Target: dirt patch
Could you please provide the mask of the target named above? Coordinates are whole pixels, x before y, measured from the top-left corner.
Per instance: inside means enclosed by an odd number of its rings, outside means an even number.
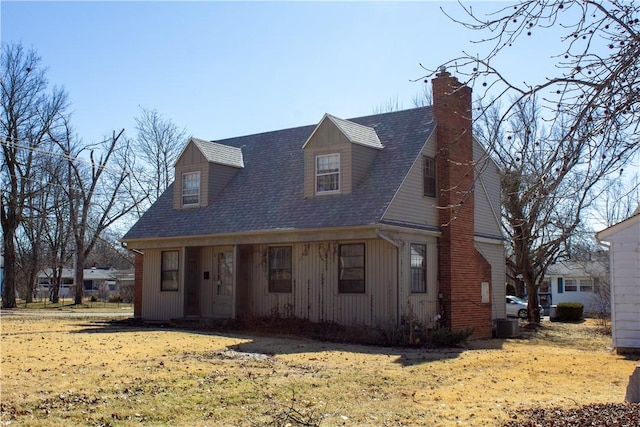
[[[534,414],[555,413],[600,405],[613,408],[623,404],[628,379],[639,359],[635,356],[621,356],[610,351],[611,337],[601,335],[593,322],[569,324],[543,322],[542,329],[523,332],[517,339],[472,341],[462,348],[422,349],[366,346],[313,340],[302,337],[278,337],[229,331],[188,330],[162,327],[129,326],[106,319],[49,318],[17,316],[1,316],[1,424],[6,425],[182,425],[199,426],[232,425],[281,425],[303,421],[311,425],[501,425],[533,419]]]

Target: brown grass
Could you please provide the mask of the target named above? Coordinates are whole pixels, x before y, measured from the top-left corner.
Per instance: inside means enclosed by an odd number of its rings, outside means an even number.
[[[33,317],[1,315],[1,425],[40,426],[77,425],[171,425],[182,426],[294,424],[296,420],[313,425],[501,425],[512,417],[514,410],[538,406],[567,408],[593,403],[623,402],[628,378],[638,361],[607,350],[612,338],[598,334],[594,322],[571,324],[545,322],[538,332],[527,332],[517,339],[472,341],[464,348],[429,350],[382,348],[324,342],[302,339],[131,326],[96,318]]]

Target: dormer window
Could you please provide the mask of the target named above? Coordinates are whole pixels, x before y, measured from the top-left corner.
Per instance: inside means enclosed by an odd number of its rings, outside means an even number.
[[[321,155],[316,156],[316,194],[328,194],[340,192],[340,154],[336,153],[335,154]]]
[[[196,172],[182,173],[182,206],[199,206],[200,202],[200,172],[198,171]]]

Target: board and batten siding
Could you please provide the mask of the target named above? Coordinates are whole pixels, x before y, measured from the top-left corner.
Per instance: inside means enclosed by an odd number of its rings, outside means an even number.
[[[475,233],[484,236],[501,236],[500,220],[501,210],[501,186],[499,172],[497,166],[490,158],[478,142],[474,140],[473,147],[475,166],[475,176],[474,203]]]
[[[161,256],[162,250],[156,249],[145,250],[143,267],[144,273],[142,294],[143,293],[142,317],[147,320],[165,320],[182,317],[184,309],[183,291],[184,283],[183,277],[184,267],[184,252],[182,248],[164,249],[167,250],[179,250],[179,258],[178,291],[161,291]]]
[[[429,139],[423,151],[421,156],[418,156],[386,211],[383,219],[389,221],[394,221],[425,226],[430,226],[437,227],[438,223],[437,198],[424,196],[423,179],[423,156],[433,157],[435,154],[435,132]]]
[[[501,318],[506,317],[506,307],[504,302],[506,295],[506,267],[504,246],[502,241],[491,242],[483,242],[475,241],[476,250],[491,264],[491,287],[492,311],[492,319]]]
[[[338,242],[318,242],[276,246],[292,246],[292,271],[293,281],[291,293],[270,293],[268,286],[268,245],[255,245],[253,256],[253,269],[252,298],[254,315],[261,316],[274,314],[304,318],[315,322],[330,321],[348,325],[363,325],[382,326],[393,320],[395,313],[395,285],[397,276],[395,247],[382,240],[358,240],[339,243],[365,243],[365,294],[338,294],[338,271],[339,265]],[[375,262],[385,258],[389,261]]]
[[[330,321],[346,325],[363,325],[386,328],[397,323],[400,316],[408,316],[410,306],[414,319],[428,320],[437,314],[437,246],[435,238],[426,241],[424,237],[413,242],[427,244],[428,284],[428,293],[410,294],[410,242],[400,242],[400,260],[396,247],[384,240],[376,239],[342,242],[320,242],[286,245],[292,247],[292,268],[293,284],[291,293],[270,293],[268,287],[268,245],[255,245],[253,255],[252,288],[253,314],[259,316],[271,315],[292,316],[308,319],[315,322]],[[339,256],[338,249],[340,243],[365,243],[365,292],[361,294],[338,293]],[[403,271],[398,276],[398,264]]]
[[[399,291],[399,308],[401,320],[409,321],[410,320],[417,321],[425,325],[429,325],[435,321],[435,317],[439,312],[438,286],[437,282],[438,276],[437,258],[438,260],[437,247],[437,237],[419,237],[413,238],[405,236],[400,244],[401,257],[400,258],[400,275],[399,280],[401,284]],[[411,290],[411,244],[426,244],[426,261],[427,291],[424,293],[413,293]]]

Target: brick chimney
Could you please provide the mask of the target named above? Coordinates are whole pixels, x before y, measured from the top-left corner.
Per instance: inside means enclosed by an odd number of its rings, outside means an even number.
[[[474,327],[473,337],[492,337],[491,302],[491,266],[475,248],[474,237],[474,185],[472,119],[472,89],[461,83],[443,68],[432,81],[433,99],[433,111],[436,122],[437,153],[436,158],[438,194],[439,219],[442,235],[439,242],[439,289],[442,314],[445,325],[454,332],[469,327]],[[485,297],[483,302],[483,285]]]

